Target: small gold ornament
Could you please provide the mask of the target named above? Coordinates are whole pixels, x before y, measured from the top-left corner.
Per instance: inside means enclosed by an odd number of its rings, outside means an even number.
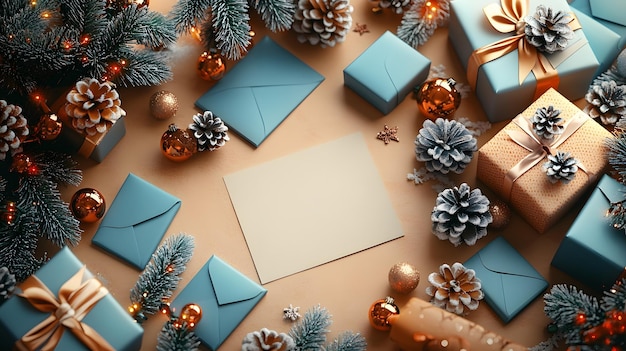
[[[183,322],[186,322],[189,329],[193,329],[198,323],[202,317],[202,310],[200,306],[196,304],[190,303],[183,306],[179,319],[180,324],[183,324]]]
[[[433,120],[440,118],[446,118],[452,115],[459,107],[461,103],[461,95],[455,88],[456,81],[451,78],[444,79],[439,77],[435,79],[424,82],[416,92],[416,98],[419,111],[426,117]]]
[[[201,54],[198,60],[197,66],[198,72],[201,78],[205,80],[220,80],[223,76],[225,72],[226,68],[224,61],[220,53],[213,53],[206,51]]]
[[[61,132],[62,128],[62,124],[57,115],[53,113],[46,113],[41,117],[39,121],[35,127],[35,133],[41,140],[48,141],[53,140],[57,138]]]
[[[389,283],[392,289],[396,292],[403,294],[407,294],[414,290],[418,285],[420,281],[420,272],[412,265],[405,262],[401,262],[393,265],[390,270],[388,276]]]
[[[391,326],[388,321],[389,316],[396,315],[400,313],[398,306],[394,303],[394,299],[390,297],[386,297],[385,299],[380,299],[375,301],[370,307],[368,315],[371,326],[378,330],[382,331],[386,331],[390,330]]]
[[[151,114],[155,119],[162,120],[168,119],[175,116],[178,110],[179,106],[177,97],[173,93],[163,90],[162,90],[155,93],[151,96],[149,105]]]
[[[188,130],[181,130],[175,124],[170,124],[167,131],[161,136],[161,151],[169,160],[180,162],[184,161],[188,159],[197,152],[197,144],[196,140]]]
[[[505,228],[509,224],[511,217],[511,213],[510,209],[506,203],[501,200],[497,200],[493,201],[490,201],[489,210],[492,216],[493,221],[489,224],[489,228],[497,230],[501,230]]]
[[[106,209],[106,202],[104,197],[98,190],[91,188],[82,188],[73,194],[70,204],[70,209],[75,218],[84,223],[92,223],[97,221],[104,216]]]

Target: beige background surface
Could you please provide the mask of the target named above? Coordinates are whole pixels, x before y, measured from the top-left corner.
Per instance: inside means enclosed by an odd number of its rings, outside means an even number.
[[[220,151],[201,153],[182,163],[175,163],[165,158],[159,150],[159,140],[170,122],[185,127],[197,111],[193,102],[214,83],[200,79],[196,71],[196,61],[202,50],[200,44],[189,36],[183,36],[171,50],[174,80],[159,87],[120,89],[123,106],[127,112],[127,134],[101,164],[80,159],[85,178],[81,186],[96,188],[111,202],[127,174],[132,172],[182,199],[182,206],[166,235],[182,232],[195,236],[196,249],[176,293],[182,289],[212,254],[216,254],[246,275],[258,281],[255,269],[222,178],[227,174],[359,131],[366,136],[367,145],[385,185],[404,231],[404,237],[309,270],[263,285],[269,292],[222,346],[221,350],[239,350],[244,335],[264,327],[286,333],[293,324],[283,319],[283,309],[290,304],[301,307],[301,313],[318,304],[328,309],[334,318],[329,339],[348,329],[365,335],[370,350],[397,350],[386,334],[369,327],[367,312],[371,302],[392,294],[400,307],[412,296],[428,299],[423,289],[428,285],[426,277],[443,263],[463,262],[496,236],[502,235],[552,283],[575,283],[572,279],[549,266],[560,241],[580,208],[580,203],[552,229],[540,235],[515,214],[506,231],[492,231],[472,247],[453,247],[448,241],[439,241],[430,231],[430,214],[436,195],[430,184],[416,185],[405,176],[422,165],[415,160],[413,141],[424,120],[418,111],[415,101],[408,97],[386,117],[344,86],[342,70],[387,29],[395,33],[402,17],[389,12],[373,15],[369,1],[355,0],[352,24],[366,24],[370,32],[362,35],[351,31],[344,42],[333,48],[322,48],[299,43],[294,32],[270,34],[280,44],[325,76],[324,82],[256,149],[232,132],[231,141]],[[129,291],[141,273],[89,243],[98,224],[82,225],[85,231],[81,243],[72,249],[92,272],[101,276],[112,293],[123,306],[129,305]],[[518,342],[530,346],[548,338],[545,328],[549,321],[544,315],[542,298],[538,298],[506,326],[485,302],[467,318]],[[445,65],[447,74],[460,82],[466,81],[459,62],[448,41],[446,28],[441,28],[419,51],[430,59],[433,65]],[[391,265],[404,261],[411,263],[421,271],[422,282],[412,294],[401,296],[390,289],[387,278]],[[150,116],[148,104],[151,95],[162,88],[177,95],[180,105],[179,113],[171,120],[159,121]],[[158,333],[166,318],[156,314],[146,322],[142,350],[154,350]],[[475,121],[486,121],[478,101],[470,93],[454,117],[467,117]],[[476,159],[463,174],[454,178],[457,183],[466,182],[473,187],[478,186],[489,196],[493,195],[485,186],[476,182]],[[398,127],[400,142],[386,145],[375,137],[385,124]],[[175,0],[150,2],[151,9],[167,13]],[[305,251],[307,247],[289,246],[277,241],[272,245],[276,255],[286,250]],[[499,123],[477,139],[480,147],[505,124]],[[251,11],[258,41],[267,31]],[[65,188],[62,193],[67,201],[77,189]]]

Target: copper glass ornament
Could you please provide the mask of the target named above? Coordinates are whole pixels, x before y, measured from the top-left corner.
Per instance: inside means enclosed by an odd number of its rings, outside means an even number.
[[[423,83],[417,91],[416,98],[418,108],[423,115],[428,118],[434,120],[438,118],[446,118],[452,115],[459,107],[461,103],[461,94],[456,90],[455,86],[456,82],[451,78],[444,79],[438,78]]]
[[[70,209],[75,218],[84,223],[92,223],[97,221],[104,216],[106,209],[106,202],[104,197],[98,190],[91,188],[83,188],[74,193],[70,202]]]
[[[196,304],[191,303],[186,305],[181,309],[181,313],[178,320],[182,323],[183,321],[186,322],[189,328],[193,329],[202,318],[202,310],[200,306]]]
[[[193,154],[197,152],[197,144],[195,139],[190,131],[179,129],[175,124],[170,124],[167,131],[161,136],[161,151],[169,160],[180,162],[189,159]]]
[[[388,318],[392,315],[396,315],[400,313],[398,306],[394,304],[394,299],[390,297],[386,297],[385,299],[380,299],[375,301],[370,307],[368,316],[371,326],[378,330],[385,331],[390,330],[391,326],[388,322]]]
[[[222,78],[225,72],[226,68],[224,61],[220,53],[214,53],[205,51],[201,55],[198,60],[197,66],[198,72],[201,78],[205,80],[218,80]]]
[[[57,115],[52,113],[47,113],[42,116],[39,121],[35,127],[35,133],[38,138],[42,140],[47,141],[53,140],[57,138],[61,132],[62,128],[62,124]]]

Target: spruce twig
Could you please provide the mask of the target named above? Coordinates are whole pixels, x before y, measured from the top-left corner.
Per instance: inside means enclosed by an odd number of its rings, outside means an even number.
[[[200,341],[195,333],[187,327],[186,323],[184,323],[178,328],[174,327],[174,322],[170,319],[164,324],[158,337],[156,351],[197,351],[200,344]]]

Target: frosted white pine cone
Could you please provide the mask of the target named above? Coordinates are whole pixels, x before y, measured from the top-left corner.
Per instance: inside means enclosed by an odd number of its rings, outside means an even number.
[[[108,81],[101,83],[96,79],[92,78],[84,78],[76,83],[74,88],[66,95],[67,104],[65,106],[65,110],[71,121],[74,128],[91,136],[106,132],[107,128],[127,113],[121,107],[121,101],[114,83]]]

